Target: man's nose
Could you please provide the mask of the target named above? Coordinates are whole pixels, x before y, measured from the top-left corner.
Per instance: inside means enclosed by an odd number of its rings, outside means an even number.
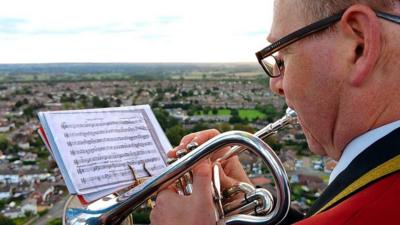
[[[280,76],[275,78],[270,78],[270,87],[271,91],[279,95],[283,96],[285,95],[282,84],[283,80],[282,78],[284,77]]]

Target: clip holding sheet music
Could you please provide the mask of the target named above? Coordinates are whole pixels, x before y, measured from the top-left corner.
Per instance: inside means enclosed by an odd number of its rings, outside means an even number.
[[[135,186],[139,184],[144,183],[142,182],[146,179],[142,178],[137,178],[140,176],[137,176],[134,166],[132,164],[128,164],[128,166],[131,172],[132,172],[134,183]],[[148,177],[151,177],[152,175],[150,171],[146,168],[145,162],[142,162],[143,167],[143,171],[147,173]]]
[[[134,166],[130,164],[127,165],[132,173],[134,181],[134,186],[136,186],[141,184],[146,180],[143,178],[138,178],[138,176],[136,174]],[[146,167],[146,166],[145,162],[142,162],[143,168],[143,172],[144,170],[147,174],[149,178],[150,177],[152,176],[150,172]],[[151,199],[148,199],[147,201],[147,205],[152,208],[154,208],[155,204]]]

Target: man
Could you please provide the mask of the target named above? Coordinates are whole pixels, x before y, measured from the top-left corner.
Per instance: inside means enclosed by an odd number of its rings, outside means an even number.
[[[339,161],[330,178],[330,184],[310,210],[306,218],[296,224],[398,224],[400,193],[400,90],[399,62],[400,52],[400,1],[390,0],[276,0],[275,4],[273,26],[268,38],[269,42],[274,43],[256,54],[266,73],[271,77],[270,84],[272,91],[285,97],[287,104],[296,111],[311,151],[320,155],[325,155]],[[156,207],[151,216],[152,224],[215,224],[210,193],[210,162],[203,162],[194,171],[194,196],[183,197],[170,190],[162,191],[157,198]],[[225,183],[232,183],[242,179],[234,158],[223,166]],[[181,148],[191,141],[200,143],[217,134],[213,129],[189,135],[182,140]]]

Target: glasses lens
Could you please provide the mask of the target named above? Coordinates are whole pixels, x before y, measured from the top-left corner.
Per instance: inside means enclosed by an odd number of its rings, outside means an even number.
[[[281,74],[277,64],[276,58],[272,55],[265,58],[261,61],[263,65],[263,66],[266,71],[268,75],[268,76],[273,77],[279,77],[280,75]]]

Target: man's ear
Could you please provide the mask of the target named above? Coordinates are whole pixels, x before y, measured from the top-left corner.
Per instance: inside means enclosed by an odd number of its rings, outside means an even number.
[[[347,9],[339,23],[339,27],[347,40],[350,40],[351,45],[348,51],[352,51],[351,56],[353,68],[350,75],[350,83],[355,86],[361,86],[368,78],[372,73],[380,55],[381,47],[381,29],[378,17],[372,9],[364,5],[359,4],[351,6]]]

